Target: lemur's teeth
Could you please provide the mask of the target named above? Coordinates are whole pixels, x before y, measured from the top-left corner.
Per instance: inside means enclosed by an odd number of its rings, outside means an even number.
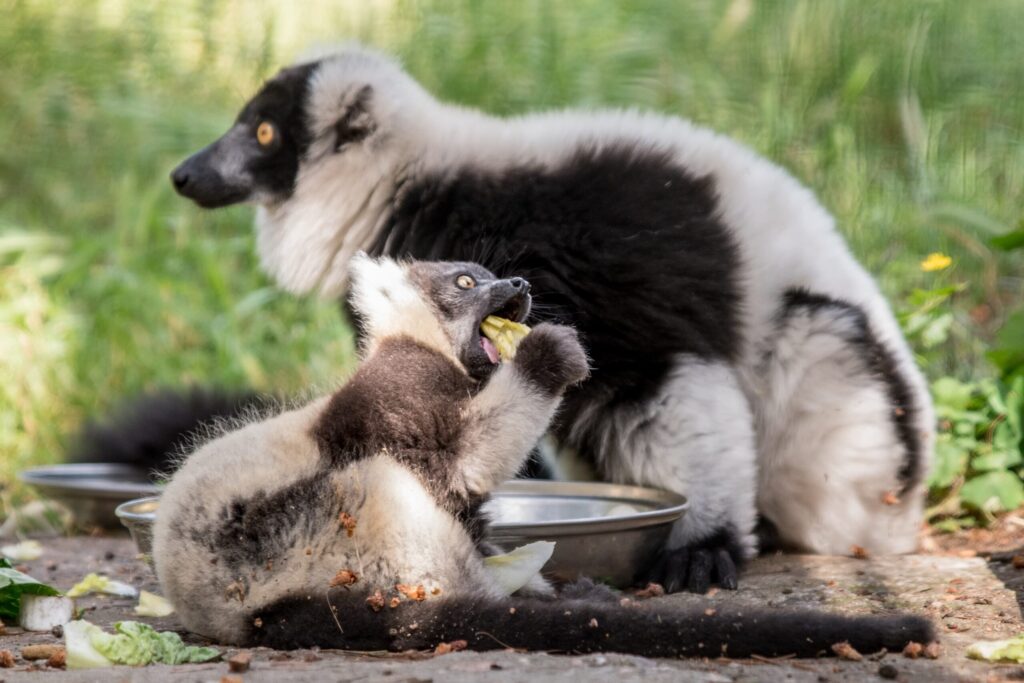
[[[514,358],[518,344],[529,334],[530,328],[523,324],[495,316],[489,316],[481,323],[481,333],[494,344],[503,360],[508,361]]]

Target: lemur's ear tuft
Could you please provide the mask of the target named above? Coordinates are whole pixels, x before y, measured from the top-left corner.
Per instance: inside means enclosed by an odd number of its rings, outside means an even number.
[[[334,151],[338,152],[347,146],[365,139],[375,131],[377,126],[371,111],[371,102],[373,94],[373,87],[368,84],[346,93],[342,100],[341,114],[334,125],[335,135]]]

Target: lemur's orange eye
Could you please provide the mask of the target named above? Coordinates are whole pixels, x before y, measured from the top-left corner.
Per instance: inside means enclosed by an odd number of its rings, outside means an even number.
[[[261,146],[268,146],[274,141],[275,135],[274,126],[270,123],[265,121],[260,123],[257,129],[256,136],[258,141]]]
[[[474,288],[476,286],[476,282],[471,276],[463,274],[459,276],[456,281],[457,286],[462,289],[466,289],[466,290]]]

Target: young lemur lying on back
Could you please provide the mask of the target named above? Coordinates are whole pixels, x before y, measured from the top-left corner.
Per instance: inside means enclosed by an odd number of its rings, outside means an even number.
[[[571,327],[538,324],[520,344],[513,360],[504,362],[480,333],[481,321],[490,314],[523,321],[530,308],[529,284],[520,278],[498,279],[477,264],[377,261],[362,257],[353,266],[352,301],[365,330],[364,360],[354,376],[336,393],[266,420],[245,425],[205,444],[184,462],[163,494],[155,532],[154,558],[161,585],[187,628],[225,643],[284,648],[316,646],[366,650],[423,648],[462,638],[473,650],[506,647],[567,651],[619,651],[651,656],[814,655],[845,639],[861,651],[902,648],[907,641],[929,641],[928,622],[915,617],[846,617],[806,611],[708,610],[704,606],[626,606],[586,581],[566,589],[560,599],[540,576],[509,598],[486,571],[482,558],[491,552],[480,507],[492,489],[515,473],[550,423],[565,388],[587,377],[587,359]]]

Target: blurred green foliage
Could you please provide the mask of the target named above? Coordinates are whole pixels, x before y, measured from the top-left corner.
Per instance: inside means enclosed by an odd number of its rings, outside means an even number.
[[[351,366],[351,336],[334,303],[280,294],[257,269],[249,208],[202,212],[174,196],[166,177],[176,161],[218,136],[259,82],[312,44],[356,38],[397,54],[426,87],[442,97],[504,114],[562,106],[632,106],[676,113],[735,137],[791,170],[834,212],[853,249],[892,297],[930,377],[950,376],[972,390],[965,411],[988,395],[979,383],[1021,350],[1024,318],[1002,324],[1021,299],[1020,260],[992,248],[990,240],[1018,225],[1024,184],[1024,40],[1024,3],[1009,0],[969,3],[953,0],[777,0],[603,0],[496,2],[477,0],[310,0],[299,6],[265,0],[195,0],[179,3],[134,3],[127,0],[0,0],[0,482],[27,465],[60,460],[67,433],[86,415],[105,412],[119,399],[143,388],[192,382],[290,391],[335,383]],[[954,265],[944,274],[922,273],[919,262],[935,251],[951,255]],[[0,495],[19,498],[25,492],[8,485]],[[982,457],[972,444],[967,459]]]

